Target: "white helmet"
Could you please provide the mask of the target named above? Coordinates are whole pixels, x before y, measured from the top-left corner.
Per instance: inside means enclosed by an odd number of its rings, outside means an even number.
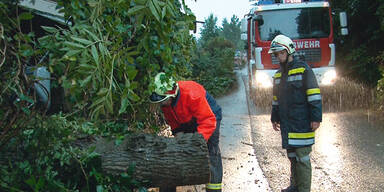
[[[155,76],[154,82],[155,88],[155,89],[151,96],[150,97],[150,102],[155,103],[159,103],[163,101],[164,101],[170,97],[174,97],[177,95],[178,91],[179,88],[177,83],[176,83],[172,77],[167,77],[165,73],[161,72]]]
[[[293,54],[295,52],[295,48],[293,42],[289,37],[282,35],[277,35],[272,41],[270,47],[270,48],[268,52],[270,54],[276,52],[283,51],[281,50],[286,50],[289,55]]]

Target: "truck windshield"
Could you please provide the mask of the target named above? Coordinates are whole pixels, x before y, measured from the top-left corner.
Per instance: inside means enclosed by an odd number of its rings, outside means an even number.
[[[283,10],[264,11],[257,13],[263,16],[263,24],[259,28],[260,36],[261,40],[268,41],[272,40],[275,36],[279,34],[283,34],[293,39],[313,38],[317,38],[328,37],[330,33],[330,23],[329,12],[328,7],[318,7],[314,8],[289,9]]]

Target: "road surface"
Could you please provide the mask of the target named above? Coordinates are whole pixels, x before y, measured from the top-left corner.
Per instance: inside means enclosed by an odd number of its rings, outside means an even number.
[[[366,110],[358,110],[354,111],[333,113],[323,113],[323,121],[320,127],[316,132],[316,143],[311,154],[312,172],[312,191],[320,192],[325,191],[345,192],[346,191],[384,191],[384,122],[378,115]],[[252,128],[252,140],[254,144],[256,155],[263,172],[267,179],[272,191],[279,191],[289,185],[289,162],[286,155],[286,151],[281,148],[281,138],[280,133],[273,130],[270,121],[270,114],[263,112],[254,107],[250,107],[251,122]]]

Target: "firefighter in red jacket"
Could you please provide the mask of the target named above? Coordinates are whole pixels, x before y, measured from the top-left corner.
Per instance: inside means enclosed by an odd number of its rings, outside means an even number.
[[[205,90],[203,86],[193,81],[181,81],[175,82],[172,78],[168,78],[165,73],[158,73],[154,80],[155,90],[150,97],[150,101],[153,103],[160,103],[166,122],[171,126],[172,134],[176,136],[179,133],[190,133],[197,132],[201,134],[207,142],[209,152],[210,164],[210,182],[206,186],[206,191],[210,191],[221,192],[222,186],[222,161],[219,146],[220,122],[222,118],[221,107],[216,102],[212,96]],[[176,192],[176,186],[171,186],[166,188],[160,188],[160,192]]]

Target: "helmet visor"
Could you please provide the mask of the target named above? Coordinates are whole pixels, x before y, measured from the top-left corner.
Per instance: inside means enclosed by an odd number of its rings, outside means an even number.
[[[151,103],[159,103],[167,99],[169,97],[161,95],[160,95],[154,92],[153,92],[150,97],[150,99],[149,97]]]
[[[268,53],[270,54],[281,51],[287,49],[281,46],[279,47],[273,47],[269,49]]]

